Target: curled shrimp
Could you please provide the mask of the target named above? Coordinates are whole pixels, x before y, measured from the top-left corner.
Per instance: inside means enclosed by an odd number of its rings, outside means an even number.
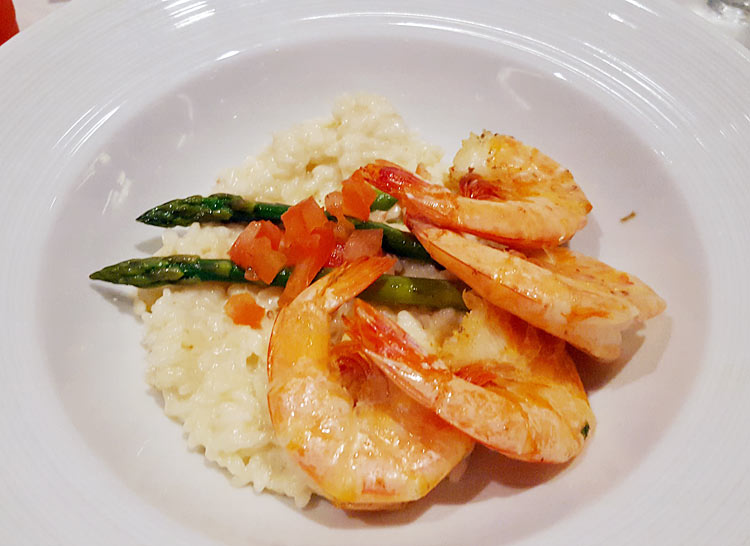
[[[486,131],[479,135],[472,135],[464,141],[450,170],[449,181],[460,190],[458,194],[445,187],[426,182],[415,175],[391,163],[380,161],[362,167],[352,177],[360,177],[381,190],[397,197],[410,215],[438,226],[472,234],[517,248],[539,248],[556,246],[568,240],[586,224],[586,216],[592,207],[570,173],[549,157],[511,137],[493,134]]]
[[[276,435],[291,456],[311,478],[318,492],[338,506],[349,509],[392,509],[425,495],[451,471],[472,449],[473,441],[406,396],[375,367],[362,366],[355,353],[342,346],[331,349],[331,315],[340,306],[353,298],[393,265],[393,258],[379,257],[362,259],[343,266],[312,284],[279,313],[271,335],[268,357],[268,400],[271,419]]]
[[[637,320],[644,320],[661,312],[665,306],[664,301],[639,279],[596,260],[562,247],[531,251],[526,254],[516,251],[493,247],[449,230],[436,227],[407,217],[406,223],[431,256],[491,303],[508,311],[537,327],[565,340],[583,351],[603,360],[613,360],[619,356],[622,343],[622,333]]]
[[[362,354],[381,369],[413,398],[483,444],[512,458],[534,462],[566,462],[580,452],[595,420],[574,363],[568,355],[563,341],[541,331],[510,314],[485,302],[470,291],[464,295],[471,312],[464,317],[460,328],[443,346],[439,356],[427,354],[394,322],[364,302],[356,301],[353,317],[349,319],[349,334],[354,342],[360,344]]]
[[[582,289],[601,291],[623,299],[635,306],[638,311],[637,320],[643,321],[656,316],[665,310],[666,302],[660,297],[647,285],[635,276],[616,269],[600,261],[565,247],[558,247],[550,249],[524,251],[527,260],[555,274],[571,279]]]

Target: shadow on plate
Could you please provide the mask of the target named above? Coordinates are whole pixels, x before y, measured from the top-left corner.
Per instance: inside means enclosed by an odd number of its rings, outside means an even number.
[[[573,464],[575,460],[564,464],[543,464],[527,463],[511,459],[478,445],[470,456],[466,470],[460,480],[446,479],[424,498],[394,512],[371,512],[341,511],[339,516],[330,513],[338,510],[323,499],[317,496],[302,513],[310,519],[334,528],[347,528],[360,525],[369,526],[387,526],[406,525],[418,519],[434,506],[457,506],[481,501],[491,497],[511,497],[550,481]],[[673,318],[663,314],[648,322],[648,337],[655,339],[644,348],[645,334],[643,325],[637,325],[623,333],[623,347],[621,356],[614,362],[600,362],[571,347],[571,355],[576,362],[583,382],[587,392],[595,391],[608,385],[619,386],[633,382],[656,371],[671,337]]]
[[[664,313],[648,321],[650,345],[647,355],[643,352],[642,347],[646,338],[644,331],[646,327],[642,324],[638,324],[623,332],[622,352],[619,358],[612,362],[602,362],[570,346],[569,351],[577,366],[583,385],[588,393],[596,391],[606,386],[616,386],[631,383],[654,372],[662,358],[671,337],[673,320],[668,314]]]
[[[458,481],[447,478],[425,497],[398,510],[390,512],[340,511],[346,517],[331,517],[331,511],[337,509],[320,497],[315,497],[302,513],[311,520],[333,527],[347,528],[357,524],[351,520],[357,520],[366,526],[385,526],[406,525],[418,519],[434,505],[462,505],[481,500],[487,496],[486,492],[489,485],[494,484],[492,496],[510,497],[553,479],[571,464],[542,464],[528,463],[511,459],[490,450],[478,444],[469,458],[466,470]]]
[[[105,300],[115,307],[119,313],[131,316],[135,316],[133,305],[133,297],[123,292],[122,287],[117,287],[110,285],[103,285],[98,282],[91,282],[91,288],[95,291]]]
[[[154,237],[140,242],[135,245],[135,247],[138,251],[151,256],[155,254],[159,250],[160,250],[163,244],[162,239],[159,235],[159,237]]]

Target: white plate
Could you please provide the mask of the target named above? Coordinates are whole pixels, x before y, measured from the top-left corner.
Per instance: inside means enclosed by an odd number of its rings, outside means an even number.
[[[748,264],[750,141],[750,62],[746,51],[704,28],[689,13],[667,2],[642,0],[421,2],[323,0],[315,3],[194,0],[109,2],[78,0],[0,48],[0,161],[5,194],[0,202],[2,307],[0,543],[9,544],[603,544],[738,544],[750,537],[750,431],[745,418],[750,405]],[[232,487],[224,474],[185,447],[180,428],[162,415],[158,399],[146,389],[139,327],[124,291],[92,284],[86,275],[103,265],[151,251],[158,231],[132,221],[145,208],[173,197],[207,191],[218,172],[266,144],[273,130],[327,112],[336,94],[359,89],[388,96],[412,126],[451,155],[470,130],[494,129],[533,143],[571,168],[595,207],[587,228],[573,240],[575,246],[642,277],[667,299],[668,311],[630,339],[628,364],[580,366],[600,425],[583,455],[566,468],[533,468],[478,450],[463,481],[444,485],[405,512],[387,515],[348,515],[320,502],[301,512],[283,498]],[[618,221],[633,210],[635,219]]]

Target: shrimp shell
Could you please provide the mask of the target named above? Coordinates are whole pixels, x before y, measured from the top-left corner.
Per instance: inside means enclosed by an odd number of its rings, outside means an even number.
[[[538,248],[558,246],[568,240],[586,224],[586,216],[592,207],[570,173],[549,157],[509,136],[495,135],[486,131],[478,136],[473,134],[466,140],[456,155],[449,179],[460,191],[460,195],[445,187],[429,183],[396,165],[380,160],[359,169],[353,175],[398,198],[406,212],[413,217],[438,226],[472,234],[516,248]]]
[[[443,479],[472,449],[474,443],[469,438],[406,396],[375,367],[367,366],[347,344],[331,348],[331,315],[339,306],[353,298],[393,265],[393,258],[363,258],[343,266],[312,284],[287,306],[281,309],[274,325],[269,346],[268,365],[269,386],[268,401],[272,424],[279,440],[291,456],[309,476],[318,492],[336,505],[347,509],[366,510],[396,509],[406,502],[421,498]]]
[[[465,298],[471,312],[465,316],[460,329],[443,346],[439,357],[427,354],[395,323],[364,302],[355,302],[354,316],[350,321],[350,335],[353,341],[362,345],[364,355],[416,400],[481,443],[512,458],[533,462],[566,462],[580,452],[595,420],[575,366],[565,349],[564,342],[539,330],[508,313],[490,305],[472,293],[466,293]]]
[[[436,227],[407,217],[406,223],[432,257],[490,302],[512,313],[539,328],[565,340],[587,353],[601,360],[614,360],[619,356],[622,343],[622,332],[639,320],[653,316],[664,309],[665,303],[648,286],[634,276],[624,273],[596,260],[563,248],[551,249],[529,253],[530,259],[520,252],[491,246],[448,230]]]

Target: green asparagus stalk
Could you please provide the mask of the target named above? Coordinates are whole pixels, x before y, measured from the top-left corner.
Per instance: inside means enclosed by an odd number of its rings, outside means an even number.
[[[244,270],[229,260],[221,259],[205,259],[192,255],[176,255],[170,256],[127,260],[104,268],[91,274],[90,279],[145,288],[149,288],[172,284],[187,285],[210,281],[216,281],[240,283],[251,282],[246,280]],[[419,305],[436,308],[450,307],[462,310],[466,310],[462,297],[463,285],[459,283],[440,279],[416,278],[388,275],[383,275],[362,293],[361,297],[374,303],[397,306],[404,305]],[[292,269],[284,268],[272,282],[271,286],[285,286]],[[324,269],[319,276],[329,273],[330,269]],[[253,283],[261,284],[258,280]]]
[[[467,310],[462,297],[464,286],[459,283],[439,279],[419,278],[389,275],[383,275],[359,295],[361,298],[371,302],[394,306],[407,305],[417,305],[435,308],[452,308],[460,310]]]
[[[183,199],[176,199],[157,206],[147,211],[137,218],[137,221],[160,227],[188,226],[194,222],[209,223],[207,222],[226,223],[234,222],[245,223],[256,220],[267,220],[279,222],[282,214],[290,208],[288,204],[256,202],[249,201],[237,195],[218,193],[207,196],[194,195]],[[377,189],[376,199],[371,206],[371,210],[388,210],[397,203],[397,199]]]
[[[290,205],[274,203],[253,202],[236,195],[219,193],[206,196],[195,195],[182,199],[175,199],[150,209],[138,217],[137,221],[160,227],[188,226],[194,222],[206,223],[210,222],[223,223],[237,222],[246,223],[256,220],[267,220],[279,222],[282,214],[289,209]]]
[[[194,255],[175,255],[162,257],[158,256],[140,259],[130,259],[104,268],[91,274],[90,279],[135,286],[141,288],[150,288],[170,284],[194,284],[207,281],[245,282],[245,270],[235,264],[231,260],[221,259],[203,259]]]
[[[376,189],[377,195],[375,200],[370,208],[372,212],[376,210],[384,211],[389,210],[399,201],[394,197],[389,194]]]
[[[291,205],[247,201],[241,197],[229,194],[214,194],[206,197],[197,195],[182,199],[173,200],[153,208],[139,216],[137,220],[147,224],[162,227],[187,226],[194,222],[215,222],[219,223],[244,222],[259,220],[281,221],[281,216]],[[357,229],[381,229],[383,233],[382,250],[396,255],[428,262],[434,262],[413,234],[396,229],[388,224],[350,219]],[[381,192],[378,198],[384,196],[393,199],[390,195]],[[388,199],[382,199],[380,206],[384,206]]]

